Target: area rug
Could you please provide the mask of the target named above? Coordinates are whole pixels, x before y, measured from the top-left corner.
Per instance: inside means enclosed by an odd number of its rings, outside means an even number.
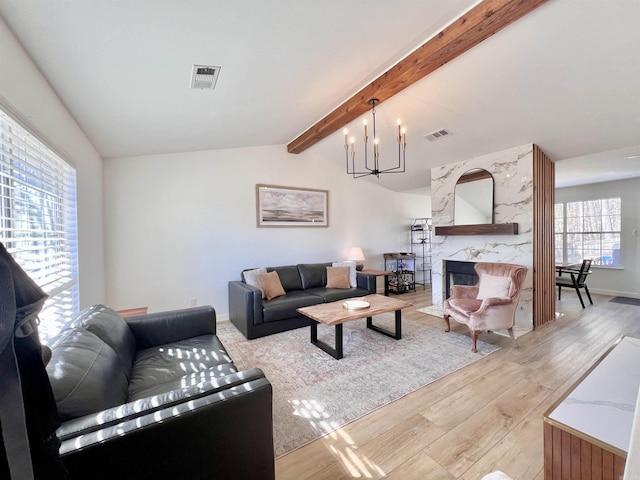
[[[310,343],[308,327],[247,341],[230,322],[218,323],[218,335],[239,369],[261,368],[273,387],[274,443],[276,458],[331,432],[363,416],[501,348],[479,340],[477,354],[471,353],[471,337],[452,332],[448,333],[414,320],[402,319],[402,340],[395,340],[366,328],[365,319],[344,324],[344,359],[336,360]],[[318,329],[319,339],[333,345],[333,328],[321,325]],[[393,329],[393,313],[374,317],[374,324]]]
[[[442,307],[427,306],[429,307],[418,308],[416,311],[430,315],[442,317]]]
[[[609,302],[624,304],[640,306],[640,299],[634,298],[617,296],[610,299]]]

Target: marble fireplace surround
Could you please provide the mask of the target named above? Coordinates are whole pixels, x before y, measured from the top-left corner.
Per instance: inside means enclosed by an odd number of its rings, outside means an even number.
[[[444,261],[509,263],[523,265],[529,269],[525,281],[516,313],[516,327],[520,330],[531,330],[533,326],[533,306],[532,302],[533,286],[532,276],[533,264],[533,144],[528,144],[503,151],[432,169],[431,174],[432,179],[431,188],[433,226],[453,226],[454,200],[455,184],[460,176],[471,169],[480,168],[487,170],[494,178],[494,222],[500,224],[518,224],[517,233],[508,235],[491,234],[467,235],[434,235],[432,249],[432,306],[428,308],[430,314],[442,317],[442,307],[445,295]]]

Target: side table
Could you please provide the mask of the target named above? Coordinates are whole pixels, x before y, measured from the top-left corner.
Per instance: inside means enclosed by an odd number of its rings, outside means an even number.
[[[364,269],[356,273],[360,273],[368,275],[373,276],[374,280],[374,285],[377,290],[376,277],[379,276],[384,276],[384,295],[389,297],[389,277],[395,275],[395,272],[379,270],[371,269]]]
[[[122,318],[140,315],[144,315],[147,314],[148,307],[137,307],[135,308],[131,308],[127,309],[117,310],[117,312]]]

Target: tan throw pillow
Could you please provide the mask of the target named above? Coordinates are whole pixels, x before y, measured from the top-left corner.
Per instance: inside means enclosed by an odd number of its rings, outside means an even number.
[[[277,297],[285,295],[287,293],[283,289],[278,273],[275,271],[264,274],[261,274],[260,276],[267,301]]]
[[[478,293],[476,298],[480,300],[487,298],[509,298],[509,292],[511,284],[511,278],[509,277],[496,276],[487,274],[481,276]]]
[[[327,288],[351,288],[350,283],[350,267],[346,266],[342,267],[327,267]]]
[[[261,290],[261,294],[262,298],[265,298],[265,294],[263,284],[260,275],[267,273],[267,269],[263,267],[258,269],[248,270],[244,272],[245,283]]]

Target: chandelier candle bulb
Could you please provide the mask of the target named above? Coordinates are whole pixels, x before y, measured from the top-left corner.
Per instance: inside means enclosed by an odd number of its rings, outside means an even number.
[[[367,141],[367,121],[365,118],[363,121],[364,128],[364,132],[365,142]]]
[[[398,138],[398,143],[400,144],[402,139],[401,132],[401,120],[399,119],[397,120],[398,130],[398,135],[397,140]]]

